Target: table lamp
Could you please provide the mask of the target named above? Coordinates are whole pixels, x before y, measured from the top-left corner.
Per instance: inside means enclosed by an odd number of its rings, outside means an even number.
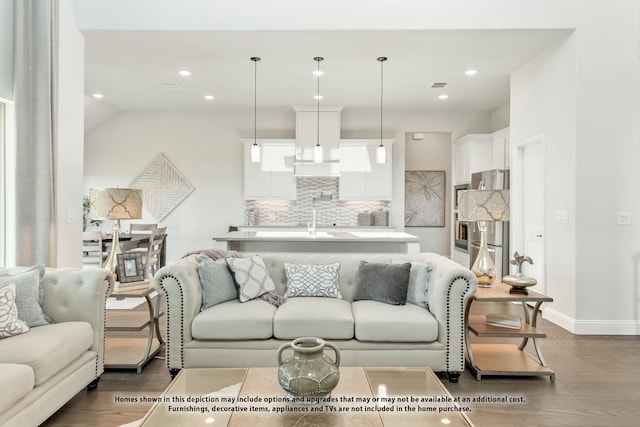
[[[495,280],[496,272],[495,265],[488,250],[487,241],[487,227],[486,222],[508,221],[510,213],[509,204],[509,190],[467,190],[459,192],[458,207],[458,218],[460,221],[477,222],[480,233],[480,247],[479,252],[471,268],[472,271],[478,280],[478,286],[483,287],[491,287]]]
[[[114,220],[113,227],[113,231],[112,246],[107,258],[104,263],[104,267],[112,272],[115,280],[117,280],[117,254],[121,253],[119,241],[120,219],[142,219],[142,190],[138,189],[122,188],[98,188],[96,189],[90,189],[90,210],[89,215],[91,219],[106,220]]]

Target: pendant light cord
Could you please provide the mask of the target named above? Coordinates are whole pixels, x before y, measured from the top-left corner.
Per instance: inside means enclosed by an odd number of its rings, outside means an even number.
[[[383,138],[383,101],[384,83],[383,85],[384,79],[384,69],[383,65],[387,58],[385,57],[380,57],[376,59],[380,62],[381,69],[380,74],[380,83],[381,81],[380,88],[380,146],[383,146],[382,140]]]
[[[254,63],[254,146],[257,145],[257,62],[262,59],[259,57],[252,57],[250,58]]]
[[[320,111],[319,113],[320,95],[320,62],[324,59],[320,57],[315,57],[317,58],[313,58],[317,61],[317,93],[316,97],[317,103],[317,142],[316,146],[320,146],[319,137],[319,121],[320,115],[319,117]]]

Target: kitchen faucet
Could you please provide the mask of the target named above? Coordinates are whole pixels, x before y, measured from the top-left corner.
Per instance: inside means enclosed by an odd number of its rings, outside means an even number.
[[[315,238],[316,236],[316,197],[312,197],[312,219],[311,223],[308,223],[308,231],[310,234],[310,236]]]

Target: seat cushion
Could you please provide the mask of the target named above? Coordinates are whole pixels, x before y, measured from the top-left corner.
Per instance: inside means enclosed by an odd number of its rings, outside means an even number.
[[[390,342],[434,342],[438,336],[438,323],[431,313],[424,308],[413,304],[399,305],[392,305],[375,301],[364,300],[352,303],[352,309],[355,322],[355,338],[361,341]]]
[[[35,384],[39,385],[71,363],[91,348],[93,341],[93,330],[88,322],[70,321],[55,324],[51,324],[32,328],[28,333],[0,340],[0,363],[7,363],[26,364],[33,369],[35,376]]]
[[[4,363],[0,363],[0,390],[9,391],[11,392],[0,392],[0,413],[2,413],[12,405],[17,402],[30,392],[34,386],[34,371],[27,365]]]
[[[271,338],[273,334],[273,319],[277,308],[261,299],[255,299],[242,303],[237,299],[218,304],[199,313],[192,322],[192,335],[195,339],[226,340],[261,339]]]
[[[290,339],[305,336],[312,336],[327,339],[352,339],[354,332],[354,320],[351,310],[351,304],[345,300],[319,297],[296,297],[287,299],[287,302],[279,307],[274,317],[274,337],[281,339]]]

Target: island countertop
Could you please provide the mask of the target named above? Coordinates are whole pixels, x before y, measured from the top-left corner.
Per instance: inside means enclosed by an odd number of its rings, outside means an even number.
[[[404,232],[390,231],[317,231],[314,236],[306,230],[284,231],[274,231],[243,232],[237,231],[213,237],[218,249],[233,250],[243,252],[333,252],[383,252],[416,253],[420,251],[418,237]]]

